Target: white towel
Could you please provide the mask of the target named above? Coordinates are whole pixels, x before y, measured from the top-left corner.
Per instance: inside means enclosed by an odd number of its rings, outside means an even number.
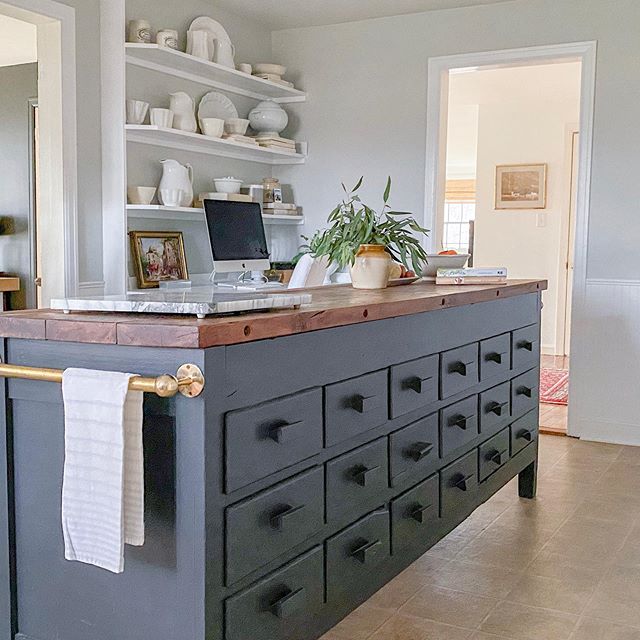
[[[141,392],[127,391],[131,374],[68,368],[64,373],[62,386],[65,417],[65,455],[62,497],[62,520],[65,548],[65,558],[94,565],[115,573],[122,573],[124,569],[124,543],[139,546],[144,545],[144,467],[142,434],[143,396]]]

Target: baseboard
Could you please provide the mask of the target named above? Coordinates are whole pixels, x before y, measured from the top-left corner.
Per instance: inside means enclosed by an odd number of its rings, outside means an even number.
[[[571,429],[575,435],[584,440],[613,444],[636,446],[640,446],[640,424],[625,424],[587,419],[583,419],[575,418],[574,426],[578,428]]]
[[[94,282],[82,282],[78,284],[78,289],[79,295],[83,297],[92,296],[103,296],[105,289],[105,281],[96,281]]]

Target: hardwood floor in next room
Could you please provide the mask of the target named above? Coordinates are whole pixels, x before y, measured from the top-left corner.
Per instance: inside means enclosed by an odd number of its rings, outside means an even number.
[[[517,480],[512,481],[437,545],[322,638],[326,640],[640,640],[640,447],[624,447],[541,435],[538,497],[532,501],[518,498]]]

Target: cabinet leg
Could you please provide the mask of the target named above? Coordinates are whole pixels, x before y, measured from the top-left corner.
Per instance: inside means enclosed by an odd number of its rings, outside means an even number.
[[[519,473],[518,484],[519,496],[522,498],[532,499],[536,497],[537,489],[537,458],[532,463]]]

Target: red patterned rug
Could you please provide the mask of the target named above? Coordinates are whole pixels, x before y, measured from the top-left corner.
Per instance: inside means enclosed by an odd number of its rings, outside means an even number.
[[[569,379],[569,372],[566,370],[543,368],[541,369],[540,392],[540,403],[563,405],[568,405]]]

